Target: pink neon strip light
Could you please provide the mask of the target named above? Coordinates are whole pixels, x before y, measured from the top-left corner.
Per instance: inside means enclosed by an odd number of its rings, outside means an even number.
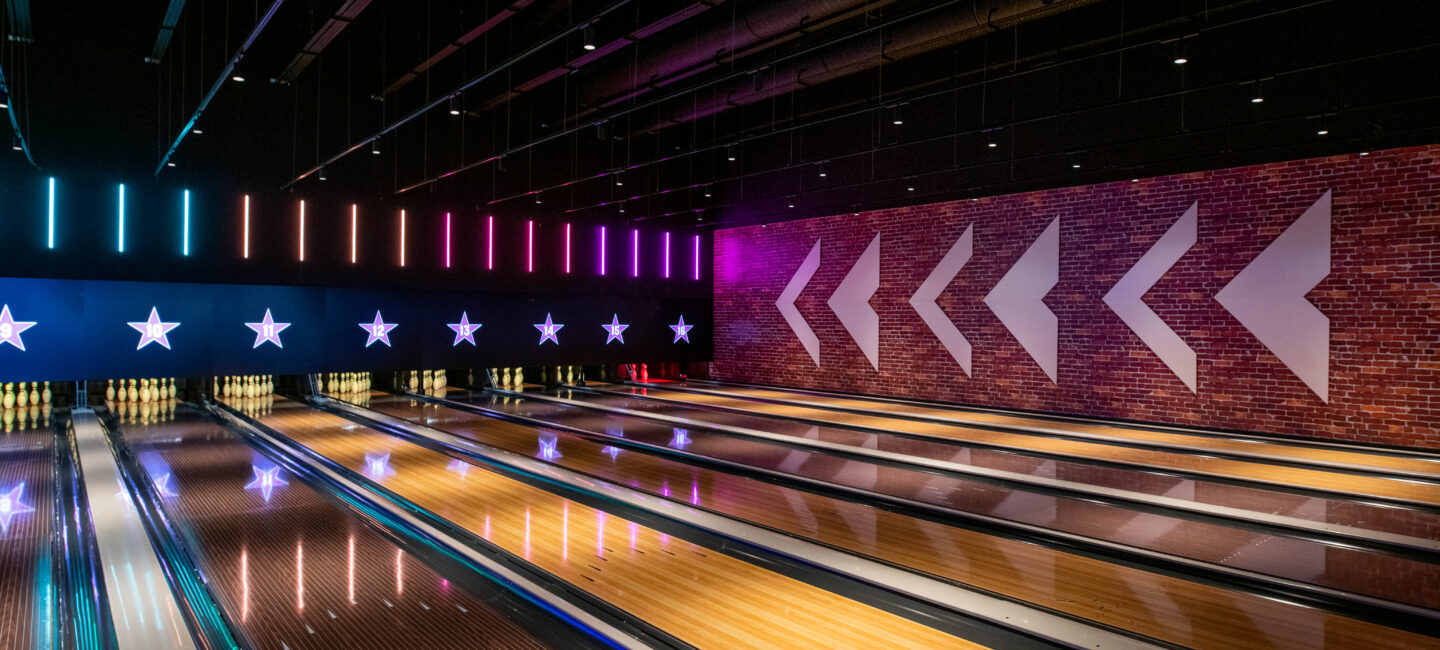
[[[632,277],[638,277],[639,273],[639,234],[638,229],[632,229]]]
[[[534,236],[534,221],[530,219],[527,223],[527,272],[533,272],[533,258]]]
[[[299,245],[298,258],[300,262],[305,262],[305,204],[303,200],[299,201]]]
[[[601,226],[599,230],[599,275],[606,275],[606,226]]]
[[[670,238],[670,234],[668,231],[663,233],[663,245],[664,249],[663,256],[663,278],[670,279],[670,246],[671,242]]]
[[[566,222],[565,227],[564,256],[564,272],[567,274],[571,273],[571,224]]]
[[[352,203],[351,244],[351,263],[355,264],[358,259],[357,235],[358,231],[358,206]]]
[[[244,194],[243,211],[242,258],[249,259],[250,239],[250,196]]]
[[[693,239],[693,280],[700,280],[700,256],[701,238],[699,235],[695,235]]]
[[[494,216],[487,216],[487,259],[486,266],[487,270],[493,270],[494,266]]]
[[[406,225],[406,212],[403,208],[400,212],[399,230],[400,228],[399,239],[399,263],[400,267],[404,267],[406,263],[406,249],[405,245]]]
[[[445,268],[451,268],[452,263],[451,250],[451,228],[452,216],[450,212],[445,213]]]

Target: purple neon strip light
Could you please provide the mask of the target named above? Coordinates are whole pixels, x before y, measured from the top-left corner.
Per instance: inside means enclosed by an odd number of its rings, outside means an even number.
[[[451,248],[452,218],[451,212],[445,213],[445,268],[451,268],[452,264]]]
[[[567,274],[571,273],[571,224],[566,222],[565,227],[564,256],[564,272]]]
[[[632,277],[638,277],[639,273],[639,234],[638,229],[632,229]]]
[[[666,280],[670,278],[670,271],[671,267],[670,262],[670,247],[671,243],[670,232],[663,232],[663,261],[663,276]]]
[[[493,270],[494,266],[494,216],[487,216],[487,237],[486,270]]]
[[[606,275],[606,226],[601,226],[599,230],[599,275],[603,276]]]
[[[700,280],[700,253],[701,239],[699,235],[695,235],[693,239],[693,280]]]
[[[527,272],[533,272],[534,224],[532,219],[527,222]]]

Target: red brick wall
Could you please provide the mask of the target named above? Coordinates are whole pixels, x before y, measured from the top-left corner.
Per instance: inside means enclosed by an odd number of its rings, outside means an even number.
[[[1440,447],[1440,221],[1440,145],[1436,145],[1085,186],[722,230],[715,237],[716,375],[726,379],[1367,442]],[[1327,190],[1333,190],[1331,273],[1307,296],[1330,320],[1330,401],[1322,401],[1213,298],[1215,294]],[[1195,200],[1199,202],[1198,241],[1145,296],[1145,300],[1198,354],[1198,393],[1192,393],[1104,303],[1100,298]],[[1052,219],[1061,217],[1060,280],[1045,301],[1059,318],[1059,383],[1052,383],[981,300]],[[870,302],[881,318],[880,372],[875,372],[825,302],[876,233],[881,234],[881,286]],[[974,223],[974,254],[938,302],[974,347],[973,376],[968,379],[907,302],[963,230]],[[821,367],[817,368],[776,309],[775,301],[816,240],[822,239],[821,267],[795,303],[821,339]]]

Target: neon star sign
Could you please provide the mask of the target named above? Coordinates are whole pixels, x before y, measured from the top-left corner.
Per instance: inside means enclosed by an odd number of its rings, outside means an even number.
[[[452,343],[452,347],[458,346],[463,341],[475,346],[474,334],[482,325],[477,323],[472,325],[468,320],[468,313],[462,311],[462,317],[459,323],[446,324],[456,335]]]
[[[363,329],[367,332],[368,336],[365,346],[367,348],[378,341],[383,343],[388,347],[392,347],[388,336],[389,332],[398,327],[398,323],[384,323],[380,310],[377,310],[373,323],[358,323],[359,327]]]
[[[13,518],[21,514],[33,512],[34,508],[21,502],[25,485],[23,481],[4,493],[0,493],[0,534],[6,534]]]
[[[377,455],[365,454],[365,472],[375,479],[381,479],[387,476],[395,475],[395,471],[389,466],[389,451],[381,455]]]
[[[672,343],[677,343],[683,340],[689,344],[688,332],[695,326],[684,323],[683,314],[679,320],[678,324],[669,325],[675,335]]]
[[[178,322],[162,322],[156,307],[153,306],[147,321],[141,322],[130,322],[126,324],[142,334],[136,349],[142,349],[151,343],[157,343],[167,350],[171,349],[167,336],[169,332],[182,324]]]
[[[172,476],[169,472],[155,479],[153,483],[158,495],[163,498],[174,497],[179,495],[168,485]]]
[[[284,349],[279,334],[289,327],[292,323],[278,323],[273,320],[271,310],[267,308],[262,321],[255,323],[245,323],[246,327],[254,331],[256,335],[252,350],[268,342],[273,344],[278,348]]]
[[[617,340],[624,345],[623,331],[630,326],[627,324],[620,324],[618,321],[618,314],[612,315],[612,322],[609,324],[600,324],[607,332],[607,338],[606,343],[607,345],[612,341]]]
[[[265,502],[269,503],[274,487],[288,485],[287,481],[279,477],[280,467],[265,469],[252,465],[254,477],[243,489],[250,490],[259,489]]]
[[[467,475],[470,465],[458,459],[452,459],[447,466],[447,470],[456,473],[463,480]]]
[[[562,456],[558,449],[558,438],[540,438],[538,441],[540,449],[538,455],[545,460],[553,460]]]
[[[543,345],[547,340],[552,341],[558,346],[557,332],[565,326],[562,324],[553,324],[551,314],[547,313],[546,320],[544,324],[534,324],[534,327],[538,329],[541,335],[539,345]]]
[[[0,308],[0,343],[7,343],[17,348],[21,351],[25,351],[25,347],[20,334],[37,324],[36,322],[23,322],[13,320],[8,304]]]
[[[690,444],[690,441],[687,429],[676,428],[672,428],[673,433],[673,437],[670,443],[671,446],[677,449],[683,449]]]

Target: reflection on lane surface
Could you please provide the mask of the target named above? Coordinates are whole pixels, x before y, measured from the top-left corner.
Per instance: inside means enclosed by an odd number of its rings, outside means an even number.
[[[200,412],[181,407],[173,422],[121,426],[122,433],[152,477],[166,474],[172,494],[164,503],[194,541],[191,550],[232,623],[255,647],[326,648],[516,648],[584,644],[588,637],[566,632],[568,626],[512,597],[469,593],[406,552],[360,516],[340,508]],[[528,627],[543,632],[538,638]]]
[[[1430,539],[1440,539],[1440,516],[1410,508],[1373,505],[1356,501],[1319,498],[1239,485],[1232,485],[1187,478],[1168,473],[1099,466],[1076,460],[1044,459],[1015,451],[964,446],[960,441],[923,440],[769,417],[701,408],[678,401],[659,401],[617,394],[576,391],[568,396],[585,402],[695,420],[711,424],[748,428],[851,446],[873,445],[876,449],[928,459],[955,462],[985,468],[1166,497],[1369,530]],[[541,402],[527,401],[513,407],[534,410],[546,407]],[[474,398],[489,402],[487,395]],[[631,389],[639,395],[647,389]]]
[[[453,458],[301,404],[277,400],[274,411],[255,420],[343,466],[362,473],[368,457],[388,453],[388,465],[394,472],[375,481],[425,509],[687,643],[710,647],[896,647],[969,647],[973,644],[935,629],[743,561],[567,499],[476,465],[463,474],[449,469]],[[541,454],[539,442],[531,436],[524,453]]]
[[[533,453],[535,439],[557,439],[557,464],[947,578],[1182,645],[1232,642],[1240,638],[1262,639],[1282,645],[1299,641],[1342,646],[1359,631],[1415,641],[1413,635],[1246,594],[1181,580],[902,515],[852,502],[845,502],[637,452],[606,453],[603,443],[401,398],[372,398],[372,409],[522,453]],[[818,469],[817,478],[880,491],[925,489],[932,475],[817,455],[818,467],[807,467],[806,452],[632,420],[610,419],[577,409],[582,415],[570,424],[664,447],[683,439],[696,454],[724,456],[740,462],[776,466],[790,462],[793,469]],[[1078,522],[1088,517],[1078,504],[1061,510],[1051,497],[1033,495],[1039,503],[1011,499],[1008,508],[1020,512],[1030,508],[1039,519]],[[1238,553],[1236,535],[1261,547],[1273,544],[1282,549],[1286,541],[1207,525],[1217,535],[1218,553]],[[973,501],[977,508],[1005,507],[1002,488],[978,485],[972,491],[987,490]],[[1287,558],[1310,578],[1328,564],[1322,548],[1321,555]],[[1124,525],[1127,512],[1118,509],[1098,524],[1105,530]],[[1158,593],[1183,604],[1179,609],[1160,607]],[[1231,622],[1217,627],[1208,617],[1227,612]],[[1163,527],[1145,533],[1154,537],[1174,534],[1172,528]]]
[[[54,436],[50,427],[28,428],[0,435],[0,647],[50,647],[54,646],[53,631],[54,589],[51,578],[52,513],[54,498],[51,467],[54,461]]]

